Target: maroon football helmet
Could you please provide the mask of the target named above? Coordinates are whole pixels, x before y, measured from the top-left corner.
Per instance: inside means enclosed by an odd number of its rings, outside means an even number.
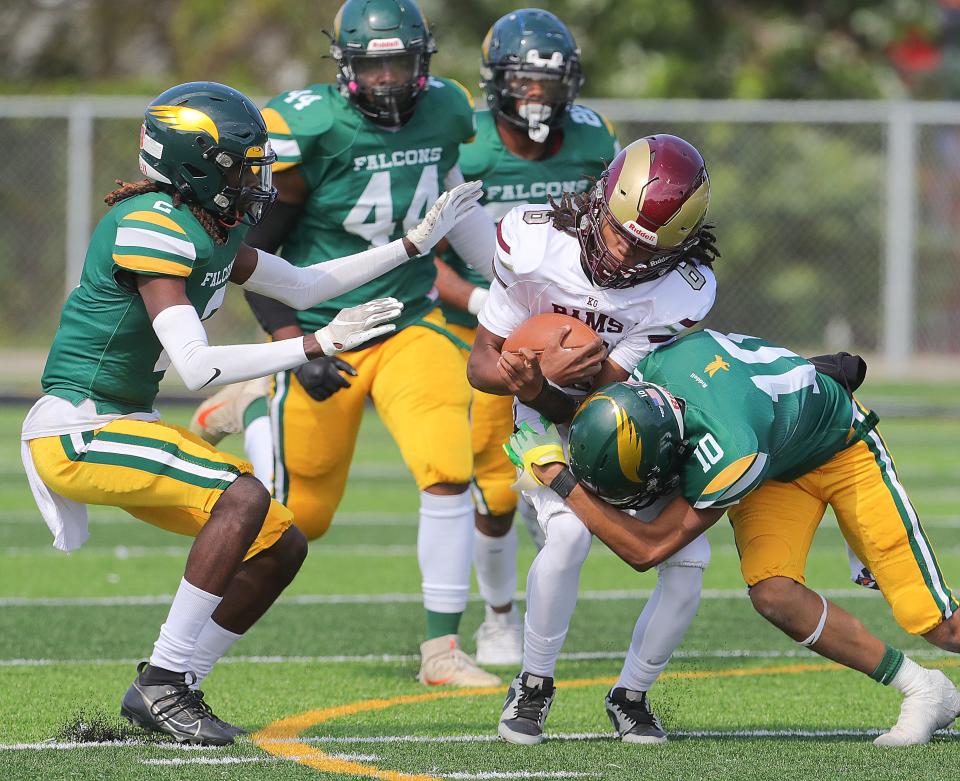
[[[614,159],[592,189],[586,211],[581,217],[577,230],[582,252],[581,259],[588,277],[600,288],[625,288],[663,276],[682,262],[684,252],[697,244],[710,201],[710,182],[702,156],[691,144],[673,135],[659,134],[640,139],[625,147]]]

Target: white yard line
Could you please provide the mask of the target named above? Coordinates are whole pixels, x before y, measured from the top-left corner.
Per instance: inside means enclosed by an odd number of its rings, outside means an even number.
[[[94,607],[168,605],[173,600],[171,595],[145,595],[140,596],[86,597],[10,597],[0,598],[0,607]],[[421,603],[422,595],[418,593],[384,593],[380,594],[309,594],[281,597],[276,604],[295,605],[388,604]],[[625,601],[647,599],[653,593],[651,589],[627,589],[623,590],[584,590],[578,597],[578,601]],[[856,588],[824,589],[819,592],[829,598],[850,598],[881,599],[879,592],[858,587]],[[732,589],[704,589],[701,596],[706,600],[747,599],[747,591],[745,587]],[[525,595],[518,591],[514,598],[518,601],[524,601]],[[480,595],[471,595],[470,601],[481,601]]]
[[[865,738],[877,736],[886,730],[841,728],[820,730],[802,729],[685,730],[670,731],[670,737],[691,739],[828,738],[848,737],[853,738]],[[356,736],[320,736],[286,740],[270,740],[275,744],[336,744],[343,745],[366,744],[432,744],[494,742],[500,740],[496,734],[438,736],[416,735]],[[69,751],[108,748],[155,748],[189,751],[220,752],[222,748],[187,746],[171,743],[147,743],[140,741],[130,740],[86,743],[49,741],[32,743],[0,744],[0,752],[21,751]],[[171,764],[230,764],[243,762],[272,761],[270,757],[199,757],[178,759],[143,759],[144,764],[166,765]],[[548,733],[548,740],[582,741],[615,740],[612,732],[581,732],[577,733]],[[364,754],[330,754],[338,758],[359,761],[379,761],[380,756]],[[956,738],[960,736],[960,729],[939,730],[936,735]],[[438,774],[453,778],[482,777],[448,774]]]
[[[246,664],[321,664],[388,663],[409,663],[419,661],[421,656],[414,654],[386,654],[346,655],[307,655],[226,656],[217,665]],[[734,649],[712,650],[681,650],[674,652],[673,659],[784,659],[817,657],[814,652],[803,649]],[[0,667],[49,667],[134,665],[143,658],[96,658],[74,659],[30,658],[0,659]],[[623,651],[582,651],[578,652],[561,653],[559,657],[562,661],[622,660],[625,656]],[[953,657],[951,653],[935,648],[916,648],[903,651],[912,658],[938,659]]]

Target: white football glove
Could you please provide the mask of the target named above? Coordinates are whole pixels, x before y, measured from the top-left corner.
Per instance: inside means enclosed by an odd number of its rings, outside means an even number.
[[[373,300],[360,305],[341,310],[331,323],[315,332],[315,336],[325,355],[330,356],[355,349],[364,342],[395,330],[395,324],[385,324],[397,318],[402,313],[403,303],[392,297]]]
[[[463,216],[475,206],[482,195],[482,181],[472,181],[461,184],[442,194],[426,213],[421,223],[407,232],[406,237],[417,249],[421,255],[430,251],[456,224]]]

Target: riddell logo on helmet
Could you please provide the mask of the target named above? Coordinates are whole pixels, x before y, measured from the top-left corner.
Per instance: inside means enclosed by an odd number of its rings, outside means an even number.
[[[396,38],[374,39],[370,40],[367,47],[367,51],[386,51],[401,50],[405,49],[402,39],[395,37]]]
[[[652,246],[656,247],[658,243],[658,238],[657,234],[644,228],[635,221],[631,220],[624,223],[624,227],[631,233],[636,236],[642,241]]]

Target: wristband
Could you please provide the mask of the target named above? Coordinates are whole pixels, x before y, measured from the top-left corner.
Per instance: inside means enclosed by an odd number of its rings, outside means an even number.
[[[565,500],[577,485],[578,481],[574,474],[568,467],[565,467],[551,482],[548,487]]]

